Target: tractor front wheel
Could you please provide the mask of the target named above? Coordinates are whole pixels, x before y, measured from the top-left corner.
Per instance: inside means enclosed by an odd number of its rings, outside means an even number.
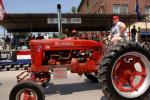
[[[103,92],[106,97],[110,100],[143,100],[150,92],[150,53],[148,49],[149,48],[143,47],[139,44],[131,42],[127,43],[123,43],[116,46],[110,49],[104,57],[100,66],[98,75],[102,89]]]
[[[45,100],[45,97],[44,92],[42,87],[34,82],[30,81],[25,81],[23,82],[22,82],[13,87],[13,88],[10,93],[9,98],[9,100]]]

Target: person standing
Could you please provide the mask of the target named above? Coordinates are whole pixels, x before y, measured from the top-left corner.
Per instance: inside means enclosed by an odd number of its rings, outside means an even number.
[[[3,50],[4,46],[4,39],[2,38],[0,38],[0,50]]]
[[[139,26],[135,37],[135,42],[141,43],[140,42],[140,41],[141,35],[140,37],[141,33],[141,28]]]
[[[11,40],[8,35],[7,35],[5,39],[5,44],[4,48],[5,50],[9,50],[10,48],[10,44]]]
[[[35,36],[31,34],[30,33],[27,39],[27,47],[30,48],[29,44],[31,40],[34,40],[35,38]]]
[[[72,38],[73,36],[75,40],[76,39],[78,35],[77,36],[77,31],[76,30],[72,30]]]
[[[15,48],[16,46],[16,37],[17,36],[13,35],[12,42],[11,41],[12,47],[12,49],[17,49]]]
[[[99,42],[99,38],[98,34],[94,33],[96,34],[92,34],[92,40],[94,40],[98,42]]]
[[[44,39],[44,35],[43,37],[41,33],[38,33],[38,37],[37,35],[36,39]]]
[[[135,24],[131,30],[132,41],[135,41],[135,37],[137,32],[136,28]]]

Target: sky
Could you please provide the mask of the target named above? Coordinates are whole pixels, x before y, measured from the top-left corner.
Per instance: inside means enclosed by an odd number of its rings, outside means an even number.
[[[62,13],[67,13],[71,12],[71,8],[74,6],[78,8],[79,4],[80,4],[81,0],[3,0],[3,2],[5,9],[6,13],[18,13],[16,14],[21,13],[57,13],[57,5],[58,3],[61,4],[62,8],[61,6],[62,10]],[[3,31],[0,27],[0,35],[4,34],[3,33]]]
[[[5,8],[6,12],[9,13],[56,13],[57,9],[57,5],[59,2],[62,6],[62,12],[65,13],[70,12],[72,7],[73,6],[78,7],[81,1],[82,0],[3,0],[3,1]]]

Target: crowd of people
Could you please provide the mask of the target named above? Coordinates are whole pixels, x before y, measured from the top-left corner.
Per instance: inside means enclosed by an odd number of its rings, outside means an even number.
[[[15,49],[19,49],[21,47],[29,48],[29,43],[31,40],[38,39],[44,39],[44,36],[41,34],[39,32],[36,38],[35,35],[29,34],[30,35],[26,37],[28,38],[20,38],[18,34],[17,36],[16,34],[12,36],[6,35],[7,36],[3,39],[1,39],[0,44],[0,50],[6,50]]]

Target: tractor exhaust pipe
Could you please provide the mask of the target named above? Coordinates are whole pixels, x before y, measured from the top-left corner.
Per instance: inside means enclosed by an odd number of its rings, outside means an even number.
[[[61,11],[61,5],[59,4],[57,4],[57,8],[58,14],[57,13],[58,19],[58,27],[59,37],[61,37],[62,33],[62,24]]]

